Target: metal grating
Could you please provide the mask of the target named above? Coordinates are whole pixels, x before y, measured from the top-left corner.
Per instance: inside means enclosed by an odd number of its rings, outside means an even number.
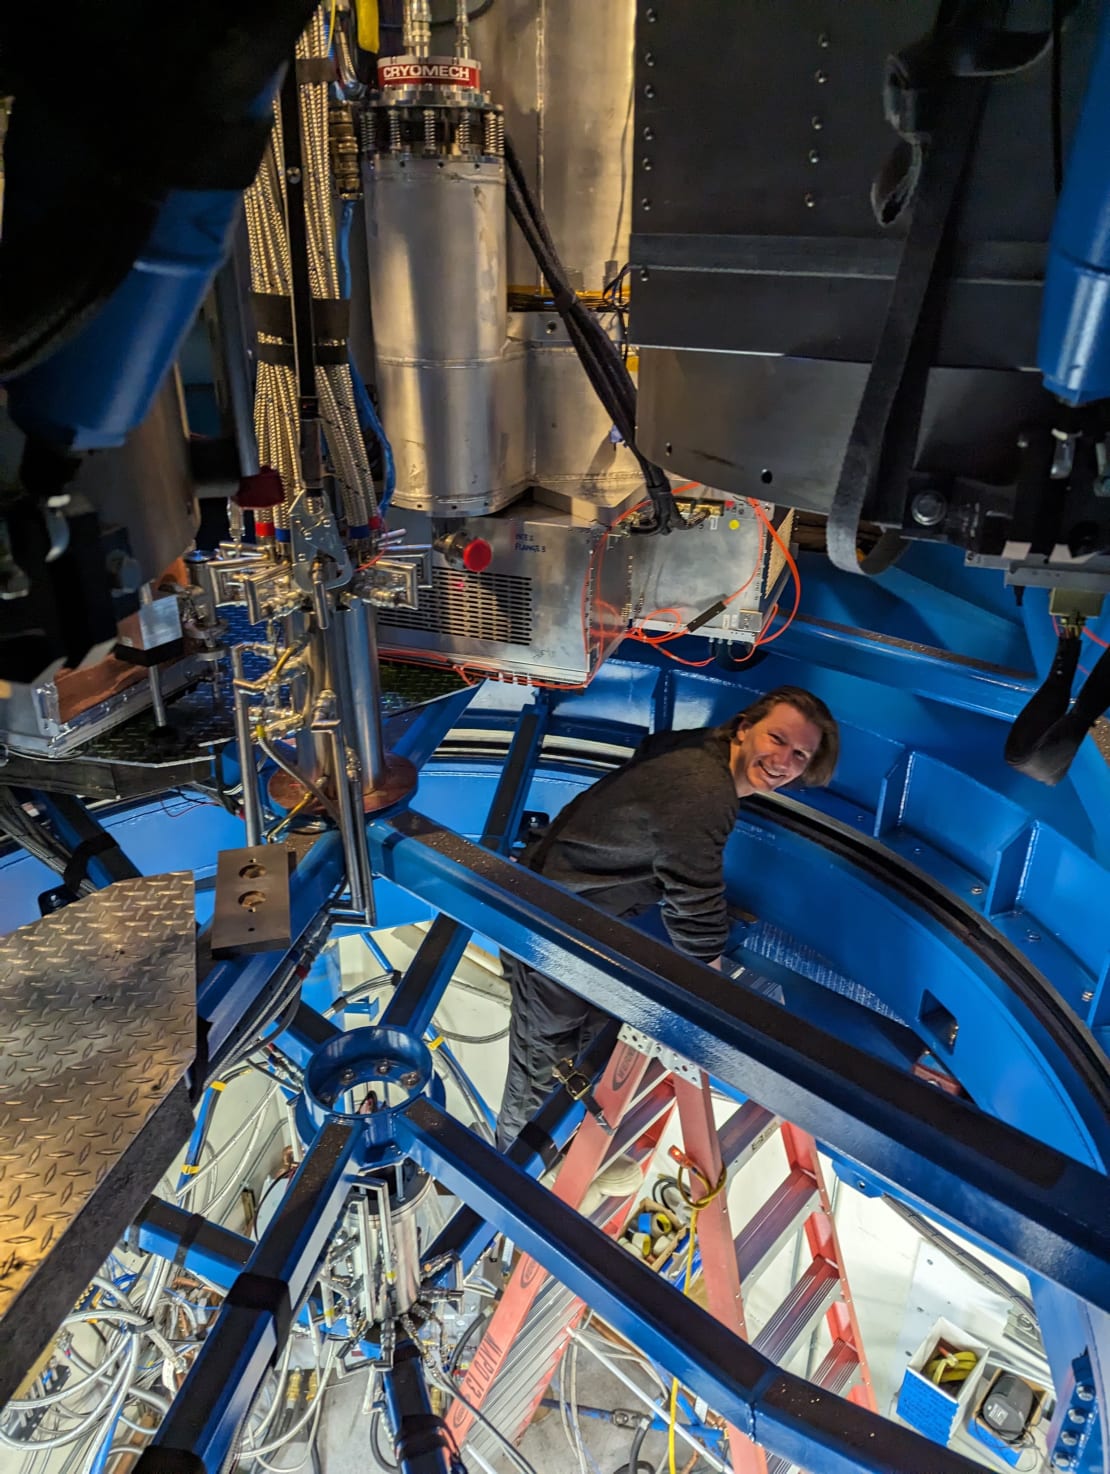
[[[785,565],[785,557],[778,543],[769,538],[769,552],[763,589],[763,597],[769,596],[774,589]],[[792,508],[776,527],[783,544],[789,546],[792,537],[795,512]],[[771,518],[773,523],[778,509],[772,509]]]
[[[419,610],[381,610],[378,615],[381,626],[428,631],[465,639],[495,643],[526,646],[531,644],[533,628],[532,579],[516,575],[437,568],[433,572],[432,588],[421,591]]]

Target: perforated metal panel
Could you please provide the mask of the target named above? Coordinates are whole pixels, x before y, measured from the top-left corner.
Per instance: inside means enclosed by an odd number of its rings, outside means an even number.
[[[525,646],[531,644],[533,632],[533,602],[532,579],[523,576],[500,573],[475,573],[465,570],[435,568],[431,589],[422,591],[420,608],[416,611],[384,610],[378,615],[381,625],[445,633],[459,638]]]

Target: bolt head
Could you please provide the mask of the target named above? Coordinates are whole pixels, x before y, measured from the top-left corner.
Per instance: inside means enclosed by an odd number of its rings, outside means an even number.
[[[376,1074],[380,1076],[386,1076],[390,1074],[392,1066],[391,1061],[383,1059],[377,1062],[375,1069]]]
[[[408,1071],[401,1075],[400,1080],[400,1084],[406,1088],[411,1089],[415,1087],[419,1082],[419,1074],[416,1070]]]
[[[936,491],[924,490],[915,496],[911,504],[911,516],[918,525],[925,527],[935,527],[943,521],[948,509],[947,499]]]
[[[1085,1403],[1089,1403],[1094,1400],[1095,1394],[1094,1388],[1089,1384],[1083,1384],[1076,1385],[1075,1394],[1075,1398],[1079,1401]]]

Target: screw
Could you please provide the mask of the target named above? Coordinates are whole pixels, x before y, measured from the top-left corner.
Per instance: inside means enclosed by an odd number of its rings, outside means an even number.
[[[286,177],[288,182],[293,185],[298,185],[301,181],[302,176],[300,168],[292,167],[286,170]]]
[[[828,34],[823,33],[818,36],[817,43],[819,48],[824,49],[828,48],[830,44],[830,38]]]
[[[641,160],[641,168],[646,172],[650,172],[653,167],[653,163],[650,157],[645,156]]]
[[[810,164],[816,165],[820,160],[820,156],[819,152],[815,147],[809,151],[807,156]]]
[[[644,98],[650,101],[654,99],[656,94],[656,90],[653,84],[648,83],[644,87],[643,92]]]
[[[410,1070],[400,1076],[400,1084],[406,1088],[411,1089],[415,1087],[419,1082],[419,1073],[414,1070]]]
[[[828,75],[824,70],[820,69],[815,72],[814,77],[815,82],[819,85],[822,85],[826,83],[828,79]]]
[[[644,64],[649,67],[654,67],[655,63],[655,59],[654,55],[650,50],[644,53]]]
[[[1084,990],[1081,996],[1084,1003],[1090,1003],[1093,999],[1093,990]]]
[[[914,521],[923,527],[933,527],[944,521],[948,508],[947,500],[938,491],[926,490],[917,494],[913,499],[911,506],[911,514]]]
[[[815,131],[821,131],[823,127],[823,119],[818,115],[814,115],[811,119],[811,128]]]
[[[642,282],[647,282],[650,278],[650,273],[647,267],[642,267],[639,271],[639,280]]]
[[[650,211],[652,204],[651,199],[645,196],[641,201],[641,207],[644,212]]]
[[[1083,1409],[1073,1407],[1069,1409],[1067,1416],[1068,1421],[1073,1424],[1082,1424],[1086,1422],[1087,1414]]]
[[[1066,1430],[1061,1433],[1060,1438],[1060,1442],[1066,1447],[1074,1447],[1079,1443],[1078,1435],[1075,1431]]]
[[[345,1068],[339,1072],[338,1080],[341,1085],[349,1085],[355,1078],[355,1073],[353,1069]]]
[[[1095,1395],[1094,1388],[1088,1384],[1078,1384],[1075,1389],[1075,1397],[1079,1402],[1089,1403],[1093,1401]]]
[[[971,887],[971,894],[976,896],[983,895],[985,887],[981,884],[976,884]]]
[[[1030,942],[1039,942],[1041,939],[1041,935],[1033,931],[1027,931],[1026,936]]]
[[[648,23],[655,23],[658,18],[658,14],[655,8],[649,7],[645,12],[645,21]]]
[[[375,1072],[380,1076],[387,1076],[390,1072],[392,1067],[390,1061],[386,1060],[379,1060],[375,1067]]]
[[[814,208],[816,204],[816,198],[812,193],[807,193],[804,197],[803,202],[807,208]]]
[[[650,125],[646,125],[642,131],[642,137],[645,142],[652,142],[655,137],[654,129]]]
[[[557,323],[553,321],[549,321],[546,325],[545,329],[548,334],[554,334],[557,330]]]

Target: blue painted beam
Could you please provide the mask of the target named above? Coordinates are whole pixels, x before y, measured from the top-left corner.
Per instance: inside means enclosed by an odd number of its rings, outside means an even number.
[[[1110,1181],[964,1103],[930,1089],[804,1022],[790,1018],[770,1001],[732,986],[719,974],[674,952],[525,870],[512,866],[411,812],[370,826],[376,868],[525,960],[745,1093],[937,1211],[945,1220],[968,1229],[1094,1304],[1110,1309]]]
[[[907,1430],[781,1370],[574,1211],[439,1109],[420,1100],[398,1115],[398,1143],[423,1167],[504,1232],[651,1359],[668,1370],[730,1422],[771,1451],[818,1474],[971,1474],[980,1466]]]

